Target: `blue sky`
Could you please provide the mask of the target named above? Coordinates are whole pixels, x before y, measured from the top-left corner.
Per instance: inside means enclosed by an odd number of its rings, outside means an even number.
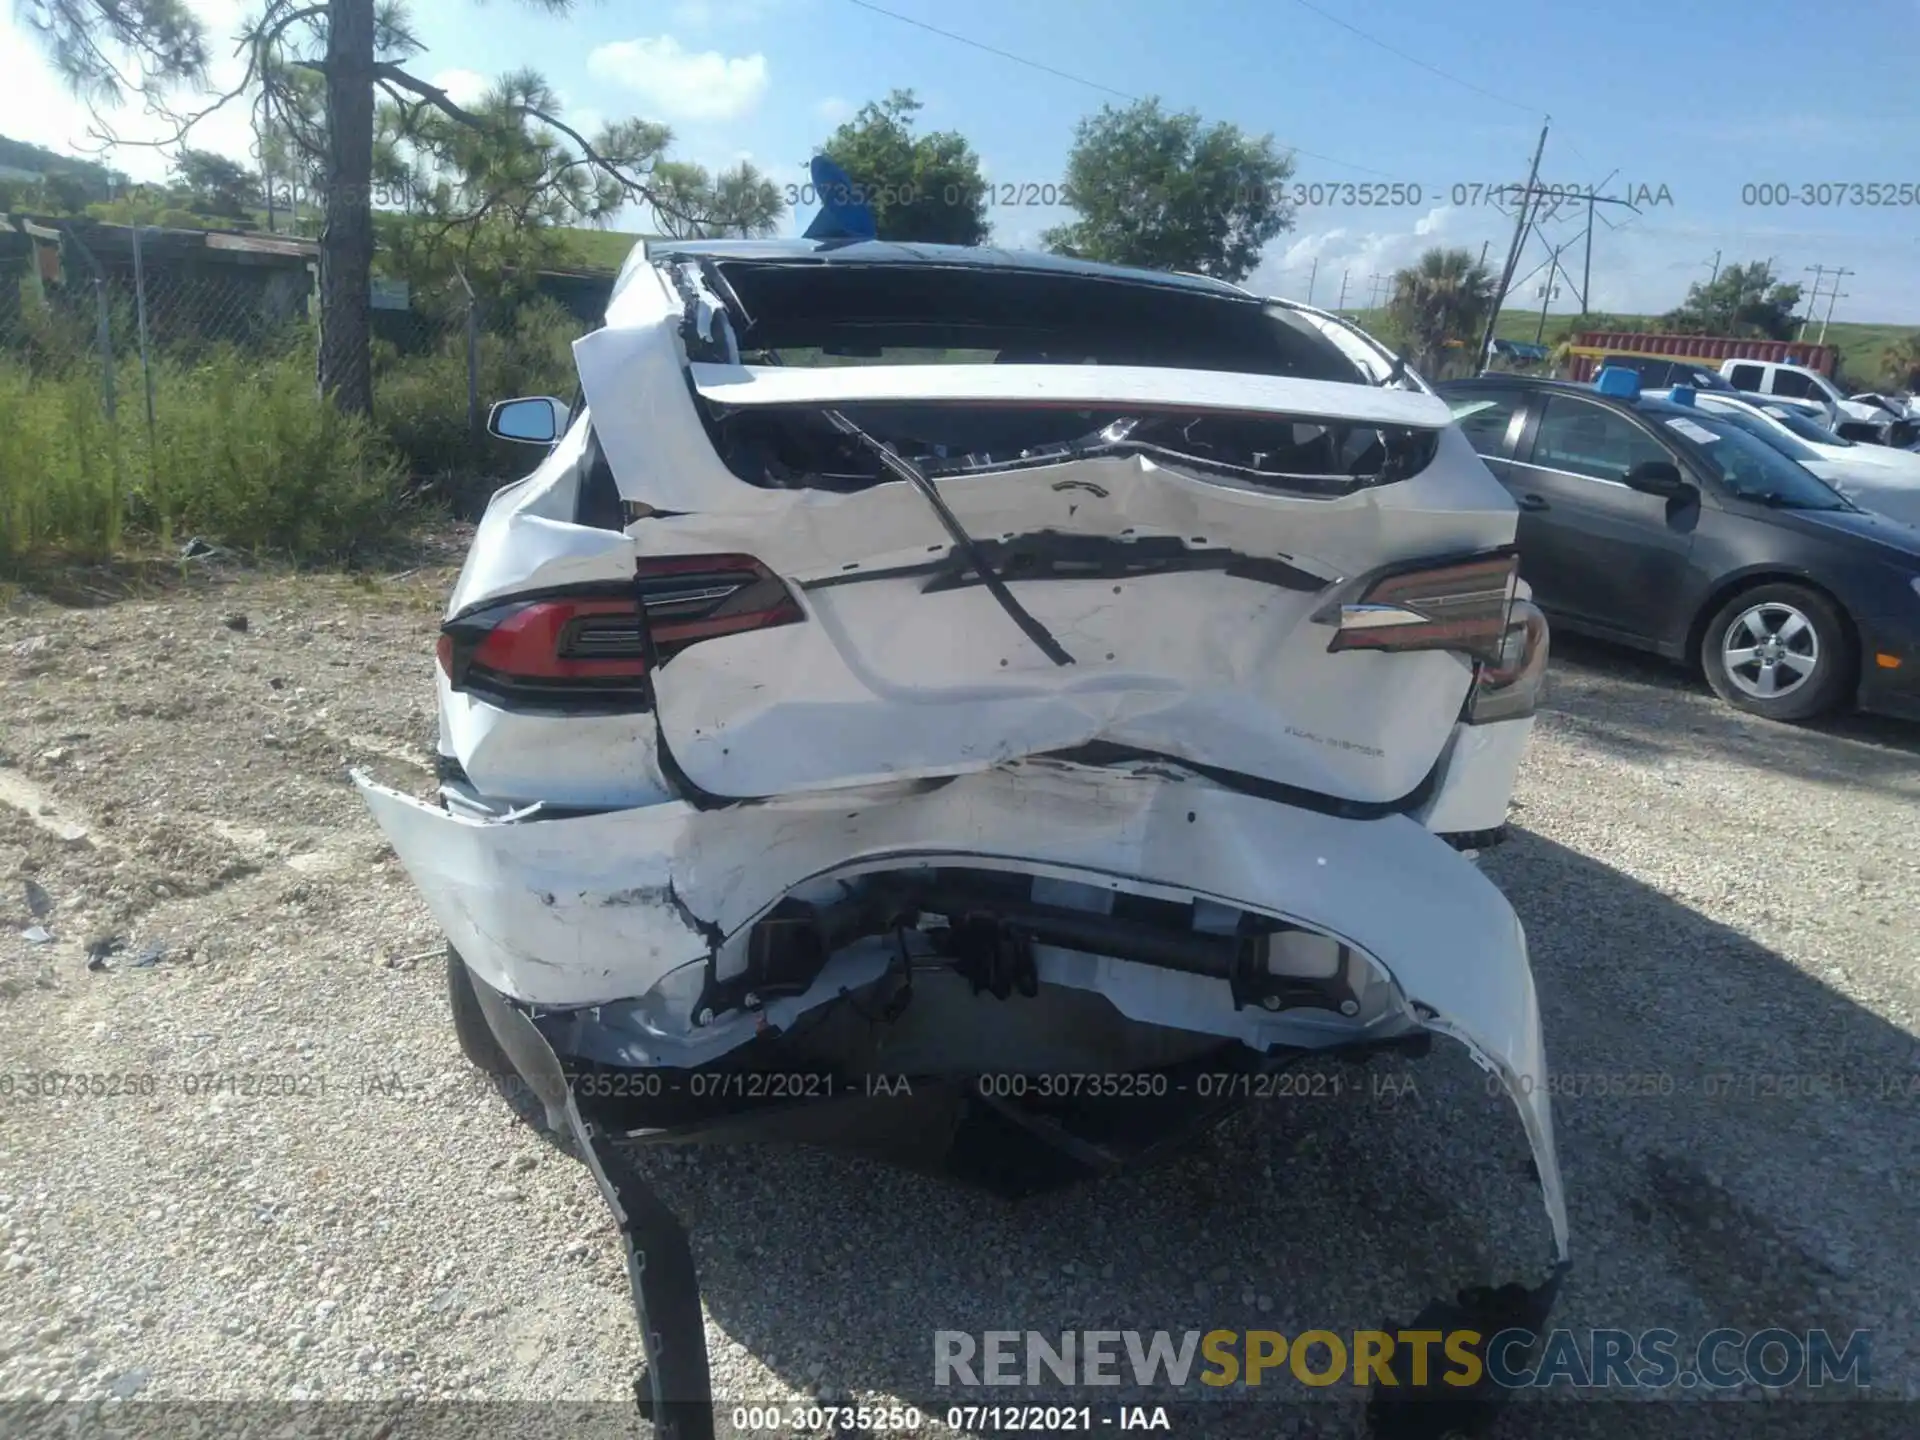
[[[559,19],[505,0],[415,0],[426,53],[414,67],[461,92],[508,68],[533,64],[561,91],[576,122],[638,114],[673,124],[676,155],[719,167],[747,155],[784,185],[804,183],[806,159],[839,119],[897,86],[919,93],[924,127],[962,130],[982,157],[997,200],[1023,199],[1060,179],[1077,120],[1102,105],[1149,94],[1298,148],[1296,179],[1301,185],[1401,184],[1399,202],[1359,208],[1323,191],[1271,248],[1254,282],[1275,293],[1334,304],[1345,276],[1347,304],[1365,303],[1372,284],[1434,243],[1459,244],[1501,260],[1512,223],[1483,203],[1456,205],[1454,187],[1520,180],[1544,115],[1553,115],[1542,176],[1549,181],[1656,197],[1639,217],[1620,209],[1594,227],[1592,303],[1603,310],[1665,310],[1714,263],[1771,257],[1784,278],[1813,282],[1804,266],[1847,267],[1833,318],[1920,323],[1920,202],[1884,208],[1851,203],[1845,183],[1920,184],[1920,0],[1858,0],[1842,8],[1779,0],[1685,6],[1659,0],[1583,5],[1487,0],[1470,7],[1430,0],[1105,0],[874,1],[888,10],[1067,72],[1091,85],[1021,65],[844,0],[674,0],[588,4]],[[41,72],[0,94],[0,133],[57,145],[79,136],[84,118]],[[1543,227],[1570,273],[1552,310],[1573,310],[1584,253],[1584,207]],[[1035,204],[996,203],[991,216],[998,243],[1030,244],[1064,212]],[[215,28],[228,32],[248,7],[239,0],[196,0]],[[1838,203],[1800,203],[1799,186],[1843,182]],[[221,149],[246,145],[239,117],[209,129]],[[1755,205],[1755,184],[1784,185],[1795,204]],[[1513,305],[1539,304],[1541,275],[1517,287]],[[158,162],[126,150],[117,159],[137,175]],[[0,49],[17,55],[25,41],[0,21]],[[1521,261],[1522,277],[1548,255],[1537,238]]]

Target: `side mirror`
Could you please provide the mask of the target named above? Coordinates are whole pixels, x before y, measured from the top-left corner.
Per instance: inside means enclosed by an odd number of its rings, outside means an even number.
[[[490,409],[487,429],[495,437],[518,443],[553,445],[565,431],[569,406],[554,397],[523,397],[496,402]]]
[[[1690,487],[1675,464],[1669,461],[1647,460],[1636,465],[1624,476],[1624,483],[1633,490],[1665,498],[1672,498],[1689,493]]]

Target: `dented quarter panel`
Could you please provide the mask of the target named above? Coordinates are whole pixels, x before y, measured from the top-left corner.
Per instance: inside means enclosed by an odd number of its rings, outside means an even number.
[[[1441,833],[1487,832],[1506,824],[1508,807],[1533,724],[1532,715],[1488,724],[1459,726],[1447,751],[1433,794],[1416,815],[1429,829]]]
[[[633,574],[632,543],[620,532],[574,523],[578,468],[587,443],[588,423],[583,415],[532,473],[495,494],[482,518],[448,602],[447,616],[456,615],[488,600],[532,589],[631,581]]]
[[[650,712],[556,715],[507,710],[472,695],[453,691],[445,674],[436,668],[440,723],[440,750],[456,758],[476,791],[492,800],[514,804],[544,803],[585,808],[634,807],[659,804],[673,797],[660,768],[655,717]]]

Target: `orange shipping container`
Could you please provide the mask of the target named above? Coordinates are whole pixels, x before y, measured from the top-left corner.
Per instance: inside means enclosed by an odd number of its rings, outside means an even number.
[[[1802,342],[1710,336],[1607,331],[1578,332],[1571,347],[1571,379],[1589,381],[1602,358],[1612,355],[1685,358],[1696,358],[1717,371],[1727,359],[1745,359],[1802,365],[1831,377],[1837,360],[1837,347]]]

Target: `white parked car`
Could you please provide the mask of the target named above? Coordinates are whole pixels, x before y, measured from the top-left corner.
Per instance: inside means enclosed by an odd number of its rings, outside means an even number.
[[[1736,389],[1767,398],[1819,416],[1831,428],[1840,431],[1843,427],[1860,426],[1876,433],[1886,431],[1892,418],[1878,406],[1847,398],[1826,376],[1809,367],[1788,363],[1736,358],[1722,362],[1721,372]]]
[[[1868,392],[1849,397],[1855,403],[1867,407],[1876,413],[1876,424],[1885,430],[1879,442],[1899,448],[1912,449],[1920,444],[1920,412],[1912,398]]]
[[[1695,406],[1724,414],[1803,466],[1855,504],[1910,525],[1920,526],[1920,453],[1845,440],[1793,411],[1769,404],[1755,404],[1717,392],[1699,391],[1694,396]]]
[[[1860,392],[1849,397],[1852,401],[1878,409],[1894,419],[1914,419],[1915,411],[1913,398],[1872,392]]]
[[[1344,320],[1217,282],[988,249],[806,241],[650,242],[624,265],[602,326],[575,344],[582,400],[523,399],[495,406],[495,433],[553,446],[535,471],[493,497],[448,605],[438,656],[441,798],[430,804],[358,777],[366,801],[449,938],[452,1011],[468,1057],[530,1091],[603,1185],[630,1247],[649,1364],[644,1393],[700,1435],[707,1378],[697,1287],[685,1238],[615,1142],[719,1131],[878,1148],[997,1183],[1079,1178],[1165,1144],[1304,1060],[1462,1043],[1512,1099],[1534,1155],[1552,1242],[1545,1283],[1476,1292],[1475,1329],[1540,1323],[1567,1260],[1567,1228],[1537,1004],[1521,924],[1466,851],[1498,841],[1546,662],[1546,624],[1516,583],[1515,507],[1425,384]]]

